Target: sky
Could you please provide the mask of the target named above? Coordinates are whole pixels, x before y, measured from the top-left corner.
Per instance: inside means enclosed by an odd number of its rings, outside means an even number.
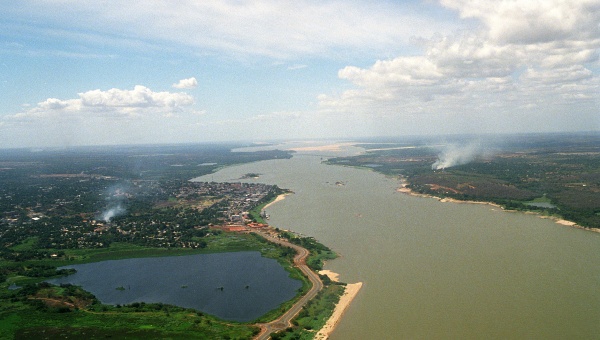
[[[0,148],[63,147],[83,145],[260,141],[284,139],[352,139],[381,136],[600,131],[600,0],[410,0],[406,1],[250,0],[109,1],[95,0],[26,0],[0,2]]]

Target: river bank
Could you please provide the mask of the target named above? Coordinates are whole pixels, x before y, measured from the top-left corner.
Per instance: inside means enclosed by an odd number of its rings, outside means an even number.
[[[344,166],[331,167],[323,163],[322,155],[297,154],[291,159],[260,162],[225,169],[205,178],[225,181],[249,173],[262,173],[260,181],[291,190],[295,193],[267,209],[271,226],[314,237],[343,256],[326,263],[325,268],[341,274],[340,279],[346,282],[365,282],[329,337],[329,340],[363,339],[468,338],[592,338],[598,334],[598,273],[600,234],[581,233],[574,228],[555,227],[554,222],[526,214],[504,214],[498,209],[479,204],[441,204],[434,200],[402,195],[396,192],[399,186],[398,177],[387,177],[375,171],[366,171]],[[313,338],[332,313],[331,309],[325,319],[310,333]],[[345,186],[333,185],[340,180]]]
[[[343,294],[337,304],[332,314],[324,326],[319,330],[315,336],[315,340],[326,340],[333,331],[342,317],[346,310],[357,295],[364,283],[361,282],[351,284],[347,284]],[[318,272],[319,274],[328,276],[333,281],[339,282],[339,274],[336,273],[329,270],[323,270]]]
[[[287,192],[289,193],[284,193],[279,195],[273,200],[264,206],[262,210],[264,211],[266,209],[270,207],[276,203],[281,201],[285,199],[285,197],[291,194],[291,193]]]
[[[360,290],[363,284],[362,282],[357,282],[359,283],[346,284],[344,288],[344,292],[340,298],[327,322],[318,332],[315,337],[315,339],[326,340],[335,328],[349,306]],[[323,275],[327,275],[332,281],[339,282],[339,274],[328,270],[322,270],[317,273]],[[281,201],[291,194],[290,192],[278,195],[275,199],[263,207],[263,211],[276,203]]]
[[[433,198],[444,203],[451,202],[449,203],[470,204],[476,204],[489,205],[500,209],[506,212],[522,212],[526,214],[532,214],[544,219],[549,219],[561,225],[584,230],[593,232],[600,233],[600,229],[594,228],[590,228],[579,225],[575,222],[554,216],[542,215],[541,213],[534,211],[528,211],[508,210],[498,204],[492,202],[484,201],[462,200],[446,197],[444,198],[432,195],[418,193],[407,187],[408,183],[402,178],[400,187],[395,191],[413,196],[420,197]]]

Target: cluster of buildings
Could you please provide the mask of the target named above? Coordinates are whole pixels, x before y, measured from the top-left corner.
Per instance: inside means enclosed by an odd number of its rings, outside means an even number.
[[[205,186],[210,187],[213,193],[218,193],[228,204],[221,210],[222,216],[220,224],[213,224],[211,227],[234,232],[241,232],[253,229],[267,227],[267,224],[257,222],[249,212],[261,204],[281,193],[281,189],[276,186],[264,184],[244,183],[201,183]],[[261,217],[266,218],[264,214]]]
[[[250,213],[254,208],[280,194],[282,190],[273,185],[250,183],[230,183],[171,181],[160,183],[153,181],[143,182],[139,181],[104,194],[99,199],[100,206],[105,205],[104,201],[119,205],[119,212],[109,219],[103,219],[98,211],[77,211],[78,203],[77,196],[70,201],[64,196],[46,200],[45,204],[29,208],[27,217],[17,211],[5,213],[2,220],[0,231],[3,241],[0,246],[9,247],[20,243],[31,237],[37,237],[38,246],[45,248],[91,248],[106,247],[112,242],[129,242],[149,246],[202,248],[202,238],[208,234],[207,230],[208,226],[229,231],[246,231],[252,228],[262,228],[267,226],[256,221]],[[68,194],[74,191],[64,191]]]

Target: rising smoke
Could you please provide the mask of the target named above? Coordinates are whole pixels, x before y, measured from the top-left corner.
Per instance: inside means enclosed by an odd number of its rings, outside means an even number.
[[[127,195],[126,190],[126,186],[120,184],[108,188],[105,194],[106,196],[106,206],[104,210],[100,213],[100,219],[106,222],[110,222],[111,219],[115,217],[120,216],[126,213],[125,202]]]
[[[114,217],[119,216],[125,213],[126,211],[127,210],[120,205],[117,205],[117,206],[109,208],[102,213],[101,218],[103,221],[108,222]]]
[[[480,143],[473,142],[468,144],[456,144],[446,145],[441,151],[436,162],[432,164],[432,170],[439,170],[448,168],[469,163],[478,158],[483,157],[488,158],[492,156],[494,152],[490,149],[486,148]]]

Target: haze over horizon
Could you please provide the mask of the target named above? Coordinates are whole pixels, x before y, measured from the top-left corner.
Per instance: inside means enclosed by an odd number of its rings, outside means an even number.
[[[120,144],[187,143],[219,141],[362,137],[447,134],[600,131],[600,0],[471,1],[467,0],[351,1],[192,1],[128,1],[118,6],[96,1],[26,0],[0,3],[0,148]]]

